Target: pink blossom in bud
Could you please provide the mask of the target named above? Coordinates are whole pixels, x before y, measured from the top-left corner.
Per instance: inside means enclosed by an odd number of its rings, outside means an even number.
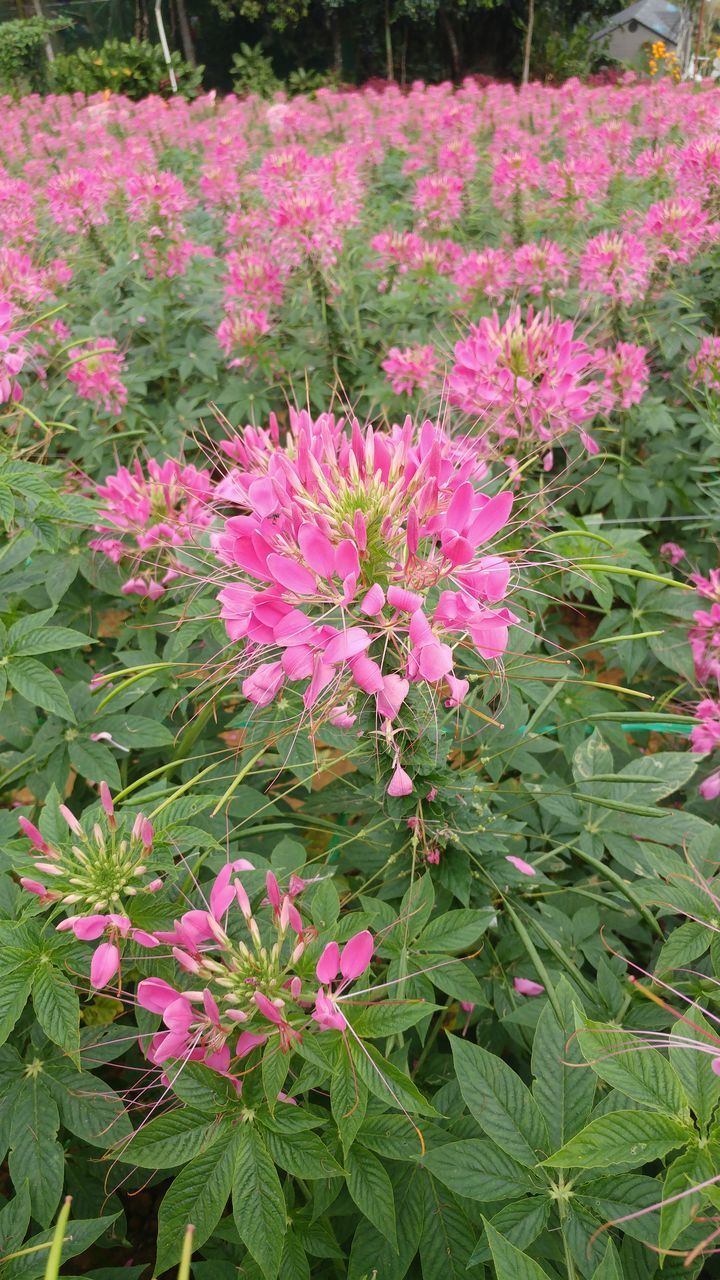
[[[106,782],[102,781],[99,787],[100,800],[104,811],[110,821],[111,825],[114,823],[115,818],[113,802],[109,787]]]
[[[18,824],[26,837],[31,841],[35,848],[47,856],[53,853],[37,827],[29,820],[23,816],[18,817]]]
[[[82,829],[78,820],[69,808],[65,804],[61,804],[57,807],[59,812],[75,835],[82,835]]]

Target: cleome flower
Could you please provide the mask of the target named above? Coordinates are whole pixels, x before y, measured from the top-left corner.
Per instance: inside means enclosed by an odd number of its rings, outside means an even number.
[[[238,872],[254,869],[245,858],[228,862],[214,880],[206,910],[189,910],[176,922],[172,931],[155,933],[155,941],[169,944],[181,972],[193,987],[186,990],[155,977],[139,982],[136,996],[141,1007],[162,1016],[163,1027],[153,1037],[145,1053],[156,1066],[173,1059],[198,1061],[235,1080],[240,1062],[254,1050],[275,1039],[280,1052],[290,1052],[314,1019],[320,1030],[343,1029],[346,1023],[336,1003],[349,984],[369,967],[374,942],[368,932],[358,933],[346,943],[336,967],[330,962],[338,949],[336,942],[327,945],[317,965],[317,981],[323,985],[307,989],[296,968],[314,931],[305,929],[294,899],[304,886],[297,881],[283,894],[272,871],[266,873],[267,898],[262,903],[272,911],[258,920]],[[243,924],[241,937],[231,911],[238,908]],[[334,989],[332,985],[340,967],[344,980]],[[314,1007],[313,1020],[308,1021],[308,1010]]]
[[[196,532],[206,527],[214,516],[208,504],[211,496],[211,473],[169,458],[161,464],[149,458],[146,473],[137,459],[131,469],[121,467],[96,488],[97,497],[103,502],[95,532],[102,535],[89,543],[92,549],[100,552],[116,564],[126,563],[132,566],[132,574],[122,587],[125,594],[136,594],[154,600],[163,595],[168,584],[178,577],[179,567],[176,549],[189,546]]]
[[[460,705],[470,685],[455,669],[457,649],[466,646],[494,667],[500,662],[516,617],[507,607],[495,608],[508,594],[511,565],[490,547],[509,519],[513,498],[507,491],[490,497],[478,487],[486,471],[471,440],[451,440],[439,425],[426,420],[419,428],[409,419],[385,433],[325,414],[313,421],[306,412],[291,412],[290,431],[283,444],[275,420],[267,431],[250,428],[225,448],[237,465],[219,485],[215,496],[241,508],[211,540],[229,581],[219,592],[221,612],[230,640],[243,643],[239,657],[230,660],[241,675],[244,697],[261,707],[271,704],[285,686],[301,687],[305,711],[349,727],[355,720],[359,701],[374,709],[395,764],[389,795],[408,794],[413,785],[401,766],[397,732],[408,712],[411,685],[444,698],[447,706]]]
[[[133,901],[139,894],[157,892],[163,881],[152,869],[154,827],[140,812],[129,829],[123,817],[118,824],[109,787],[103,781],[100,785],[100,796],[104,814],[104,823],[95,822],[88,830],[63,803],[58,808],[72,834],[67,842],[50,843],[33,823],[23,816],[18,819],[21,830],[33,847],[34,870],[42,876],[42,880],[21,876],[20,881],[23,888],[39,897],[45,905],[55,904],[72,908],[74,912],[56,925],[59,931],[72,931],[80,941],[95,941],[102,937],[108,937],[95,951],[91,967],[91,982],[96,989],[107,985],[120,970],[120,942],[128,937],[147,946],[158,945],[152,935],[133,926],[130,916]]]
[[[121,379],[125,359],[114,338],[99,338],[85,343],[82,347],[71,347],[68,354],[71,363],[66,377],[75,387],[79,396],[92,402],[110,415],[118,417],[127,401],[128,391]]]
[[[517,441],[521,447],[547,443],[575,429],[581,429],[596,413],[593,353],[586,343],[576,338],[572,322],[554,318],[548,309],[536,314],[531,306],[524,317],[520,307],[514,306],[503,324],[496,313],[491,317],[483,317],[455,347],[455,363],[450,372],[448,384],[450,401],[464,412],[480,418],[489,441]]]

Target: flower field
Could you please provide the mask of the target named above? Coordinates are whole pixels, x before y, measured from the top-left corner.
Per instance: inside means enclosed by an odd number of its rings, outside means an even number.
[[[720,88],[626,77],[620,84],[516,88],[495,82],[336,92],[289,100],[33,97],[0,103],[0,685],[1,689],[0,1000],[0,1279],[197,1280],[646,1280],[715,1275],[720,1244],[720,690],[720,131]]]

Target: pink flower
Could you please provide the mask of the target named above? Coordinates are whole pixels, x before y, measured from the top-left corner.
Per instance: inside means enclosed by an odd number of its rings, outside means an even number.
[[[592,297],[606,297],[629,305],[641,299],[648,288],[652,263],[643,239],[628,232],[602,232],[586,241],[579,263],[580,287],[582,292]]]
[[[348,986],[367,971],[371,962],[375,943],[369,931],[364,930],[352,936],[340,951],[337,942],[331,942],[326,945],[316,966],[316,976],[321,985],[316,997],[313,1018],[324,1030],[343,1030],[347,1022],[339,1006],[339,1002]],[[333,987],[339,973],[342,977],[339,986]]]
[[[536,441],[547,442],[583,426],[595,413],[592,353],[586,344],[575,337],[572,322],[554,319],[548,310],[536,315],[530,306],[524,319],[519,307],[513,307],[506,323],[502,325],[497,314],[470,327],[467,338],[455,346],[455,362],[448,381],[450,401],[465,412],[481,420],[484,437],[533,445]]]
[[[145,471],[137,459],[130,469],[121,467],[97,486],[96,493],[102,504],[94,531],[99,535],[88,544],[116,564],[123,563],[141,571],[126,580],[123,592],[157,600],[178,575],[179,565],[176,548],[189,548],[214,517],[210,505],[212,486],[210,473],[168,458],[161,464],[149,458]]]
[[[696,385],[705,387],[710,392],[716,394],[720,393],[720,337],[708,336],[703,339],[697,352],[688,362],[688,369],[692,382]]]
[[[640,402],[646,392],[649,379],[649,370],[646,360],[647,348],[630,343],[618,342],[614,349],[600,350],[597,354],[598,367],[605,375],[603,386],[600,391],[600,402],[604,411],[608,412],[616,406],[627,408]]]
[[[397,761],[390,782],[387,788],[387,795],[394,797],[402,797],[411,794],[413,789],[412,779]]]
[[[513,498],[509,491],[490,497],[479,488],[485,469],[471,441],[452,441],[431,421],[417,427],[409,420],[385,433],[323,415],[316,420],[291,410],[289,439],[281,446],[276,422],[264,431],[250,427],[224,447],[236,465],[219,485],[218,493],[237,510],[212,537],[213,549],[228,580],[218,597],[230,640],[243,646],[236,659],[245,697],[260,707],[272,703],[281,690],[300,683],[304,706],[315,724],[326,716],[335,724],[352,725],[358,700],[374,703],[395,768],[389,794],[408,794],[407,775],[400,765],[400,739],[412,728],[411,684],[422,684],[457,705],[470,687],[454,670],[455,653],[466,636],[489,663],[501,660],[516,615],[496,607],[509,592],[510,566],[489,548],[509,521]]]
[[[418,345],[404,348],[392,347],[381,366],[386,372],[394,393],[398,395],[412,395],[416,389],[427,390],[432,384],[437,366],[437,358],[432,345],[422,346]]]
[[[120,377],[126,357],[118,350],[116,341],[111,338],[97,338],[86,343],[81,347],[71,347],[68,353],[70,364],[66,377],[76,388],[78,395],[102,407],[107,414],[119,417],[127,400],[127,390]]]
[[[669,542],[661,545],[660,550],[660,554],[670,561],[673,567],[680,563],[685,558],[686,554],[685,550],[676,543]]]
[[[518,871],[525,876],[534,877],[537,873],[533,866],[521,858],[513,855],[506,855],[506,860]]]
[[[513,981],[513,985],[516,992],[521,995],[530,997],[542,995],[545,990],[544,986],[532,980],[520,977],[516,977]]]

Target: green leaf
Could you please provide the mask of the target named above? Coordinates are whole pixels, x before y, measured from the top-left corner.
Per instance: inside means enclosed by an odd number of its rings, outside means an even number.
[[[268,1151],[275,1163],[295,1176],[310,1180],[342,1176],[343,1170],[319,1137],[311,1131],[300,1132],[296,1134],[281,1135],[265,1129],[263,1136]]]
[[[544,1119],[531,1093],[512,1069],[502,1060],[489,1052],[453,1035],[450,1040],[457,1079],[463,1098],[476,1121],[494,1142],[521,1164],[534,1167],[549,1148],[549,1137]]]
[[[521,1250],[526,1249],[545,1228],[550,1213],[551,1203],[547,1194],[526,1198],[508,1205],[494,1214],[490,1221],[495,1230],[507,1239],[509,1243]],[[492,1257],[487,1237],[484,1232],[468,1262],[468,1267],[483,1263],[490,1262]]]
[[[562,979],[555,988],[556,999],[562,1015],[561,1025],[550,1003],[546,1004],[539,1017],[532,1049],[533,1094],[545,1118],[551,1143],[555,1148],[574,1135],[586,1122],[591,1110],[595,1089],[595,1079],[592,1070],[584,1068],[581,1051],[575,1035],[575,1016],[572,991],[566,980]]]
[[[58,1105],[62,1122],[71,1132],[91,1145],[106,1149],[128,1136],[132,1131],[124,1104],[115,1091],[101,1079],[84,1070],[78,1070],[66,1059],[45,1062],[43,1077],[44,1083]]]
[[[715,1107],[720,1097],[720,1077],[712,1069],[712,1056],[705,1051],[708,1047],[713,1048],[717,1043],[717,1034],[698,1010],[694,1007],[689,1015],[690,1025],[679,1018],[672,1026],[670,1036],[669,1058],[688,1096],[692,1109],[702,1127],[708,1126]],[[682,1041],[697,1041],[702,1047],[701,1051],[693,1047],[683,1047]]]
[[[388,1175],[379,1160],[370,1152],[356,1144],[346,1153],[346,1171],[348,1191],[357,1206],[364,1215],[389,1242],[393,1248],[397,1247],[395,1208],[392,1186]]]
[[[604,1177],[591,1176],[588,1181],[578,1180],[575,1187],[578,1204],[598,1217],[603,1223],[624,1217],[622,1228],[625,1234],[653,1246],[657,1245],[660,1219],[659,1210],[651,1208],[660,1201],[661,1187],[657,1178],[635,1173],[618,1173]]]
[[[0,1045],[4,1044],[17,1021],[24,1009],[31,992],[35,971],[33,966],[24,965],[6,974],[0,987]]]
[[[15,638],[15,627],[11,628],[8,638],[8,642],[13,654],[25,656],[58,652],[69,649],[96,643],[93,638],[71,629],[58,626],[52,627],[39,627]]]
[[[365,1280],[375,1272],[378,1280],[403,1280],[417,1252],[423,1228],[424,1214],[424,1199],[420,1170],[413,1169],[410,1173],[403,1176],[393,1184],[397,1209],[397,1250],[364,1218],[360,1219],[353,1238],[347,1276],[347,1280]]]
[[[451,1195],[438,1187],[429,1175],[427,1179],[424,1219],[420,1248],[423,1280],[467,1280],[467,1265],[475,1245],[476,1233],[464,1212]]]
[[[667,1115],[637,1111],[616,1111],[591,1121],[584,1129],[543,1163],[552,1167],[573,1168],[613,1167],[621,1165],[634,1168],[661,1157],[674,1148],[686,1144],[693,1136],[692,1129]]]
[[[59,968],[48,963],[42,963],[37,966],[33,988],[33,1005],[38,1021],[48,1038],[69,1053],[76,1053],[79,1049],[79,1000],[75,989]]]
[[[199,1249],[213,1232],[226,1206],[233,1183],[236,1152],[235,1133],[229,1126],[211,1147],[198,1155],[186,1166],[170,1186],[160,1206],[158,1223],[157,1260],[156,1269],[160,1274],[179,1261],[185,1229],[190,1222],[195,1226],[194,1246]]]
[[[42,709],[74,723],[75,716],[64,689],[59,679],[48,667],[31,657],[9,657],[6,667],[9,682],[13,689],[29,702],[31,706],[38,706]]]
[[[518,1249],[505,1237],[498,1232],[489,1221],[482,1218],[496,1273],[497,1280],[548,1280],[547,1274],[539,1264]]]
[[[237,1093],[232,1083],[203,1064],[197,1063],[185,1063],[181,1072],[174,1072],[172,1084],[173,1092],[183,1101],[196,1110],[208,1112],[213,1118],[221,1112],[226,1112],[232,1108],[233,1104],[237,1105]]]
[[[617,1251],[612,1241],[608,1240],[604,1256],[600,1264],[593,1273],[592,1280],[623,1280],[623,1274],[621,1269]]]
[[[373,1094],[389,1106],[403,1109],[411,1114],[437,1116],[436,1110],[424,1097],[407,1075],[392,1063],[382,1056],[372,1044],[364,1044],[364,1052],[352,1043],[353,1064],[358,1075]]]
[[[40,1280],[45,1277],[48,1254],[48,1250],[38,1250],[38,1246],[49,1243],[53,1239],[54,1227],[36,1235],[25,1241],[24,1248],[34,1251],[5,1264],[2,1272],[3,1280]],[[118,1218],[118,1213],[89,1219],[71,1219],[62,1250],[63,1262],[86,1252],[94,1242],[106,1232]]]
[[[494,913],[491,909],[481,910],[464,909],[451,911],[431,919],[422,931],[415,944],[414,950],[443,954],[465,950],[473,946],[493,921]]]
[[[636,799],[641,803],[646,804],[662,799],[674,793],[687,784],[697,771],[699,764],[697,757],[688,752],[664,752],[636,757],[620,770],[620,775],[642,780],[638,788],[633,788],[631,784],[614,788],[613,794],[618,798]]]
[[[659,1243],[661,1249],[670,1249],[677,1238],[698,1215],[707,1197],[702,1191],[692,1194],[685,1194],[695,1185],[708,1181],[716,1175],[717,1171],[708,1151],[693,1146],[676,1158],[667,1169],[662,1191],[662,1204]],[[676,1196],[683,1197],[669,1203]]]
[[[221,1136],[222,1128],[217,1120],[210,1120],[206,1114],[195,1111],[189,1107],[181,1107],[159,1116],[142,1125],[122,1148],[117,1158],[124,1162],[143,1168],[164,1169],[184,1164],[206,1150]]]
[[[584,1022],[578,1030],[576,1038],[584,1058],[599,1077],[643,1106],[685,1118],[689,1117],[689,1102],[676,1073],[667,1058],[642,1040],[642,1034],[610,1029],[588,1020]]]
[[[572,768],[573,776],[576,782],[583,782],[598,774],[604,774],[611,773],[613,769],[613,758],[611,749],[604,741],[597,728],[593,733],[578,746],[572,757]]]
[[[659,974],[691,964],[708,950],[713,936],[707,925],[693,921],[687,921],[672,932],[660,950],[654,970]]]
[[[0,1212],[0,1257],[19,1248],[26,1234],[31,1214],[31,1203],[28,1185],[26,1180],[17,1190],[17,1194],[5,1204]]]
[[[310,1280],[311,1273],[309,1263],[301,1237],[295,1230],[289,1230],[285,1237],[280,1267],[280,1273],[284,1280]]]
[[[357,1035],[363,1038],[377,1038],[401,1032],[415,1025],[436,1010],[438,1006],[429,1001],[419,1000],[402,1000],[394,1001],[390,999],[373,1003],[361,1011],[357,1017],[350,1020]],[[345,1005],[346,1012],[350,1013],[350,1007]]]
[[[43,1086],[38,1076],[29,1078],[15,1096],[10,1141],[9,1172],[14,1185],[21,1188],[27,1179],[31,1197],[33,1217],[44,1227],[52,1220],[62,1193],[64,1170],[63,1149],[56,1140],[59,1124],[58,1110],[54,1101]]]
[[[99,742],[77,738],[68,743],[68,753],[72,766],[81,777],[93,782],[106,781],[112,789],[121,787],[121,778],[116,761],[108,747]]]
[[[356,1075],[350,1054],[343,1043],[340,1050],[332,1077],[330,1089],[330,1101],[332,1114],[339,1132],[344,1151],[349,1150],[362,1123],[366,1112],[368,1092],[365,1082]]]
[[[234,1221],[240,1238],[260,1268],[267,1280],[274,1280],[279,1272],[287,1223],[285,1200],[275,1167],[257,1127],[251,1123],[243,1123],[236,1131],[236,1160],[232,1191]]]
[[[467,1139],[448,1143],[426,1153],[422,1160],[423,1165],[440,1181],[458,1194],[466,1198],[480,1201],[513,1200],[535,1192],[538,1186],[526,1168],[489,1140]]]

